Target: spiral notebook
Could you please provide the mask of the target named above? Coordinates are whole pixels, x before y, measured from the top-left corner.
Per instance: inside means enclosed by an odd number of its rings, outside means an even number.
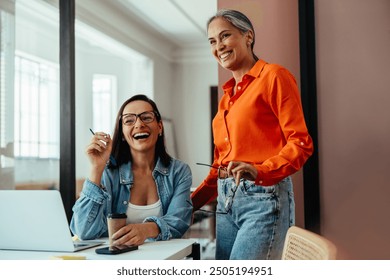
[[[96,240],[84,241],[73,241],[60,193],[56,190],[0,190],[0,249],[15,250],[49,251],[64,252],[75,252],[100,245],[105,242]]]

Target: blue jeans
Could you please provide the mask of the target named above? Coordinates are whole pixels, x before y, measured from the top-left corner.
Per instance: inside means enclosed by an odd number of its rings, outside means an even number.
[[[227,214],[225,210],[225,202],[226,198],[229,194],[229,189],[235,184],[233,178],[221,179],[218,180],[218,188],[216,228],[216,259],[228,259],[249,260],[262,259],[266,260],[271,259],[281,259],[284,242],[287,230],[290,226],[295,224],[295,207],[293,189],[291,178],[287,177],[275,185],[266,187],[254,184],[253,182],[242,179],[233,199],[231,210]]]

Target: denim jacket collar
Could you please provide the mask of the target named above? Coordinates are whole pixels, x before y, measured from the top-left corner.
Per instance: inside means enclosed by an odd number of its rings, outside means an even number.
[[[130,172],[131,168],[131,163],[130,160],[127,164],[122,164],[119,168],[120,183],[123,184],[132,184],[134,180],[133,176],[133,172]],[[163,164],[159,157],[153,171],[153,177],[159,176],[155,173],[158,173],[164,176],[168,176],[169,172],[168,168],[163,165]]]

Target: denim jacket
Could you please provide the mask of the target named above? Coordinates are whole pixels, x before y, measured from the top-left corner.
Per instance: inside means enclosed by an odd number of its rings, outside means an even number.
[[[103,189],[86,179],[80,197],[76,202],[73,208],[73,215],[70,226],[72,232],[77,235],[81,239],[93,239],[108,236],[107,222],[106,218],[109,213],[126,213],[131,194],[131,189],[134,180],[130,162],[113,169],[105,168],[101,182]],[[172,159],[168,167],[164,167],[159,159],[152,174],[156,184],[159,197],[162,203],[163,217],[157,217],[153,216],[145,218],[144,222],[155,222],[158,226],[160,230],[160,234],[153,240],[168,240],[172,238],[181,238],[190,226],[192,211],[192,204],[190,198],[190,188],[192,184],[192,176],[191,171],[188,165],[176,159]]]

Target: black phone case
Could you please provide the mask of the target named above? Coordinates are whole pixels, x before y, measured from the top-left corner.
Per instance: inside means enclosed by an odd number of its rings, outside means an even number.
[[[131,246],[125,245],[126,246],[115,247],[114,245],[112,249],[109,247],[98,248],[94,251],[98,254],[102,254],[113,255],[127,252],[135,250],[139,249],[138,248],[138,246],[134,245],[129,245]]]

